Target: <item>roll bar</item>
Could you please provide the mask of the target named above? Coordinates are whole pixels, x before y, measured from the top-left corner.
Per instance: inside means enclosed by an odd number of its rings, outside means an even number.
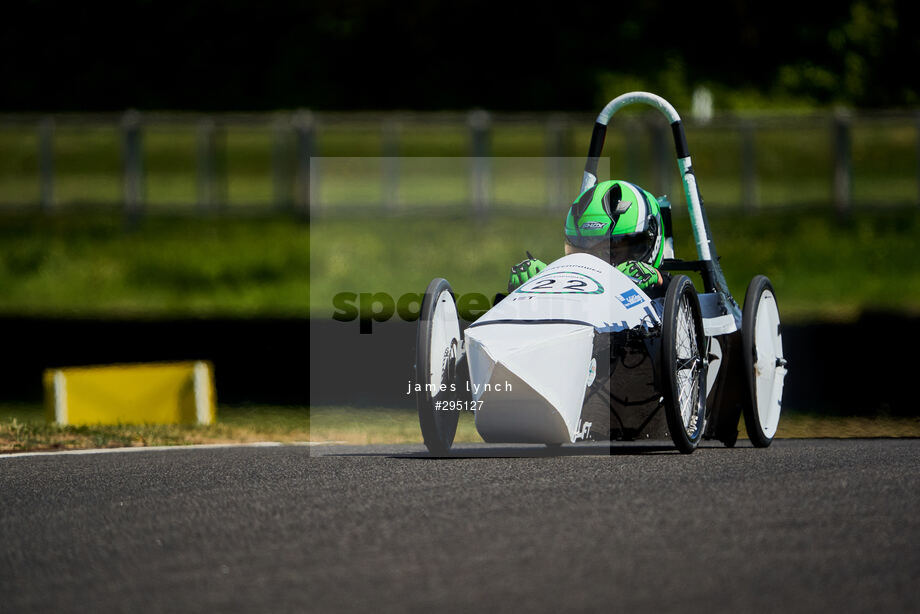
[[[623,107],[634,104],[643,104],[656,108],[666,117],[671,127],[678,163],[699,259],[704,266],[701,272],[707,292],[720,291],[732,299],[718,262],[718,258],[704,210],[692,164],[681,119],[674,107],[662,97],[648,92],[635,91],[623,94],[610,101],[597,116],[593,130],[581,188],[581,193],[597,183],[597,174],[598,162],[602,152],[608,124],[612,116]]]

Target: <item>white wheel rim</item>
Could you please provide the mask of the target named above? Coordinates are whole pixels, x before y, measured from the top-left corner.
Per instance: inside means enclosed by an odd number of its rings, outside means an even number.
[[[685,294],[680,299],[676,321],[675,352],[677,365],[675,373],[677,382],[678,400],[681,416],[682,424],[688,436],[692,438],[699,428],[699,371],[701,367],[701,362],[696,328],[688,298]]]
[[[755,314],[754,331],[754,363],[753,367],[754,395],[759,422],[764,436],[770,439],[775,435],[781,411],[781,402],[784,379],[786,371],[781,338],[779,315],[775,295],[767,288],[760,296]]]
[[[444,290],[437,297],[430,324],[429,367],[428,381],[430,393],[433,398],[439,391],[444,371],[445,361],[450,358],[451,351],[459,351],[460,333],[459,324],[456,307],[450,291]],[[454,347],[453,341],[457,341]]]

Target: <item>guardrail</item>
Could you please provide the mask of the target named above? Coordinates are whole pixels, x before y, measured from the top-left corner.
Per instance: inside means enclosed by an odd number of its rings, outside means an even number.
[[[576,194],[593,119],[593,114],[455,113],[316,113],[300,110],[291,112],[203,114],[128,111],[122,114],[0,115],[0,205],[54,213],[78,206],[120,207],[129,218],[166,211],[217,214],[282,211],[314,216],[343,214],[363,208],[386,214],[429,211],[485,213],[492,209],[561,210]],[[731,115],[717,115],[707,122],[686,118],[687,136],[706,206],[738,207],[750,212],[778,205],[831,205],[842,212],[855,205],[900,205],[920,203],[920,112],[840,113]],[[659,194],[680,191],[666,123],[651,115],[635,113],[611,123],[606,153],[612,175],[629,179]]]

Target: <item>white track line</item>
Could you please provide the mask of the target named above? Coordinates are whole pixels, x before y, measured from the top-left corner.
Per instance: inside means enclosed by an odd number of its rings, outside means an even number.
[[[8,458],[40,456],[73,455],[105,454],[131,452],[164,451],[198,449],[214,449],[244,447],[271,447],[331,445],[348,443],[343,441],[307,441],[290,443],[274,442],[198,444],[161,446],[141,446],[110,448],[46,451],[25,452],[13,453],[0,453],[0,460]]]

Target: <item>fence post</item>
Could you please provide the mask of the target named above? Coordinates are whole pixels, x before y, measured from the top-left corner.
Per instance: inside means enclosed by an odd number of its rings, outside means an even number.
[[[834,162],[834,201],[838,214],[843,215],[847,214],[850,208],[851,190],[851,138],[850,127],[851,119],[849,115],[843,112],[836,112],[833,122]]]
[[[43,213],[51,213],[54,208],[54,143],[55,123],[53,117],[48,116],[41,120],[38,127],[39,147],[40,198],[40,207]]]
[[[272,160],[273,198],[275,210],[286,211],[292,207],[292,191],[290,167],[290,144],[291,124],[289,116],[276,115],[272,124],[273,136]]]
[[[484,216],[489,205],[490,177],[491,164],[490,153],[490,127],[491,119],[489,113],[483,110],[474,110],[468,114],[468,125],[470,130],[472,159],[471,170],[471,191],[474,211],[478,217]]]
[[[398,121],[392,118],[386,118],[382,127],[382,149],[383,197],[385,209],[389,213],[394,213],[398,208],[400,169],[399,151],[400,151],[399,143],[401,126]]]
[[[663,122],[654,120],[660,120],[660,117],[655,117],[652,123],[652,134],[653,152],[655,172],[655,183],[661,194],[670,194],[670,169],[673,164],[669,141],[669,126]]]
[[[123,143],[124,195],[125,214],[130,223],[135,221],[143,214],[143,176],[141,122],[140,113],[135,110],[129,110],[123,115],[122,122]]]
[[[547,140],[547,159],[548,197],[546,207],[548,212],[558,212],[563,209],[567,201],[566,187],[564,183],[565,173],[565,162],[567,127],[566,118],[561,115],[553,115],[548,120],[546,126]]]
[[[197,131],[197,192],[198,198],[197,206],[199,213],[204,214],[212,210],[216,201],[216,132],[215,123],[212,117],[207,117],[199,121]]]
[[[637,184],[641,182],[640,171],[640,158],[639,154],[640,132],[640,126],[638,120],[627,115],[622,123],[625,137],[626,145],[624,149],[625,161],[626,180]]]
[[[918,112],[915,117],[916,139],[916,175],[918,194],[917,204],[920,205],[920,112]]]
[[[757,183],[756,166],[755,129],[752,119],[743,119],[741,125],[742,186],[742,197],[743,207],[746,213],[750,214],[758,207],[756,187]]]
[[[315,123],[313,114],[308,110],[301,109],[295,113],[293,121],[296,134],[297,150],[297,196],[295,200],[298,209],[304,217],[308,218],[319,210],[321,204],[319,198],[320,178],[320,165],[318,160],[314,159],[315,149]]]

